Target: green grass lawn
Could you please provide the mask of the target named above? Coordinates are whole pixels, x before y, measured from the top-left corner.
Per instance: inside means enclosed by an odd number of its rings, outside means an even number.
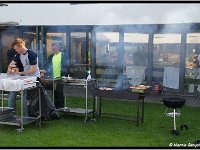
[[[161,118],[166,108],[163,104],[145,103],[144,123],[137,127],[135,122],[124,120],[119,120],[107,118],[96,118],[96,122],[90,121],[83,123],[84,117],[83,115],[71,115],[63,113],[60,113],[60,120],[48,121],[43,121],[40,127],[36,127],[34,123],[30,124],[24,126],[24,131],[21,135],[16,132],[17,126],[5,125],[0,124],[0,146],[3,147],[169,147],[170,143],[186,144],[193,143],[198,139],[200,139],[200,108],[184,106],[181,111],[184,122],[188,125],[189,129],[181,131],[179,128],[181,124],[179,116],[177,118],[177,128],[181,132],[179,136],[172,135],[170,132],[173,127],[173,118],[165,117],[163,121],[163,126],[160,125]],[[104,100],[102,104],[102,112],[108,112],[123,113],[129,115],[135,115],[135,111],[136,103],[133,101],[119,101],[115,102],[111,100]],[[67,103],[69,107],[84,107],[84,98],[77,98],[69,97]],[[91,98],[88,102],[91,108]],[[19,106],[17,112],[19,114]]]

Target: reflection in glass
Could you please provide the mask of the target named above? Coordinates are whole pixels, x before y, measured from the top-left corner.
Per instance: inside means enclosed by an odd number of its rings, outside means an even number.
[[[154,83],[163,83],[163,78],[165,73],[164,70],[166,70],[167,67],[179,68],[180,64],[180,59],[181,41],[181,34],[154,34],[153,45],[154,43],[153,56],[153,79]]]
[[[46,33],[46,43],[47,55],[47,59],[49,55],[52,54],[51,46],[53,42],[58,42],[62,43],[62,49],[63,47],[62,51],[65,51],[66,47],[66,33]]]
[[[129,82],[131,85],[135,85],[142,84],[142,83],[145,79],[146,70],[148,63],[148,44],[149,36],[148,34],[130,33],[124,33],[124,56],[125,72],[126,76],[129,80]]]
[[[180,44],[156,44],[155,46],[154,44],[153,59],[153,66],[156,67],[160,68],[167,67],[179,67],[180,61]]]
[[[118,47],[119,39],[119,33],[117,32],[100,32],[96,34],[96,61],[97,65],[116,65],[118,53],[119,45]]]
[[[86,32],[74,32],[70,34],[71,40],[70,56],[70,60],[71,64],[86,64],[86,54],[87,56],[86,51]]]
[[[70,62],[71,66],[70,73],[76,78],[86,78],[88,74],[87,72],[90,68],[90,58],[91,40],[91,33],[83,32],[72,32],[70,35],[70,43],[71,41],[70,48]],[[87,39],[87,35],[88,33],[88,37]]]
[[[154,43],[153,60],[153,66],[156,67],[160,68],[167,67],[179,67],[180,61],[180,51],[181,35],[179,34],[155,34],[154,37]]]
[[[124,55],[125,65],[140,66],[147,66],[148,62],[148,38],[149,38],[148,34],[144,34],[130,33],[125,33],[124,36]]]
[[[200,68],[199,70],[200,62],[200,34],[198,33],[188,33],[187,36],[187,46],[186,50],[185,65],[185,90],[192,93],[192,92],[199,91],[200,93],[200,88],[198,80],[200,79]]]

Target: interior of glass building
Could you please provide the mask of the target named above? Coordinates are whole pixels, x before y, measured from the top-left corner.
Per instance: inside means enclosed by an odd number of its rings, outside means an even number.
[[[179,91],[184,92],[195,92],[190,87],[191,84],[197,84],[199,75],[195,70],[200,63],[196,65],[192,63],[194,56],[198,56],[200,60],[200,23],[183,23],[181,24],[155,24],[123,25],[89,25],[45,26],[26,26],[4,25],[0,26],[0,72],[5,73],[7,68],[6,52],[10,47],[13,40],[17,37],[23,37],[27,42],[27,47],[31,48],[37,53],[39,60],[39,65],[40,69],[43,69],[46,63],[48,57],[51,53],[51,42],[58,41],[62,43],[62,51],[66,53],[70,61],[69,75],[78,78],[87,78],[87,70],[91,70],[92,78],[96,78],[99,82],[99,84],[109,84],[109,86],[113,86],[117,83],[117,79],[126,72],[126,68],[129,66],[142,66],[146,67],[144,84],[151,85],[158,83],[163,84],[164,67],[174,67],[179,68]]]

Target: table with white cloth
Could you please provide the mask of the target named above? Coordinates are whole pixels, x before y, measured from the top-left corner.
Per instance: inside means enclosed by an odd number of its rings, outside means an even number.
[[[22,128],[16,129],[18,133],[21,133],[24,129],[24,125],[34,122],[37,122],[40,127],[41,117],[41,105],[40,88],[38,88],[39,82],[35,80],[38,78],[34,77],[24,76],[5,74],[7,73],[1,73],[0,76],[0,84],[1,98],[0,117],[0,124],[2,124],[19,126]],[[39,115],[40,116],[36,117],[23,116],[23,98],[24,90],[30,90],[35,88],[37,88],[39,91]],[[4,91],[13,91],[20,92],[21,98],[21,106],[20,104],[21,110],[20,108],[21,111],[19,116],[15,115],[14,114],[14,108],[4,106]]]

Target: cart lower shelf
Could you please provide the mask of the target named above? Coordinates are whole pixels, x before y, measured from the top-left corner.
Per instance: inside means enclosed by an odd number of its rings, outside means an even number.
[[[21,126],[21,117],[19,116],[12,116],[14,117],[3,119],[5,120],[0,120],[0,124],[5,124],[10,125]],[[38,118],[32,117],[23,117],[23,125],[25,125],[36,121],[37,119],[38,121]]]
[[[81,108],[77,108],[63,107],[65,108],[61,108],[57,109],[58,111],[68,113],[72,113],[81,114],[85,114],[86,113],[86,109]],[[90,109],[87,109],[87,114],[92,112],[94,110]]]

